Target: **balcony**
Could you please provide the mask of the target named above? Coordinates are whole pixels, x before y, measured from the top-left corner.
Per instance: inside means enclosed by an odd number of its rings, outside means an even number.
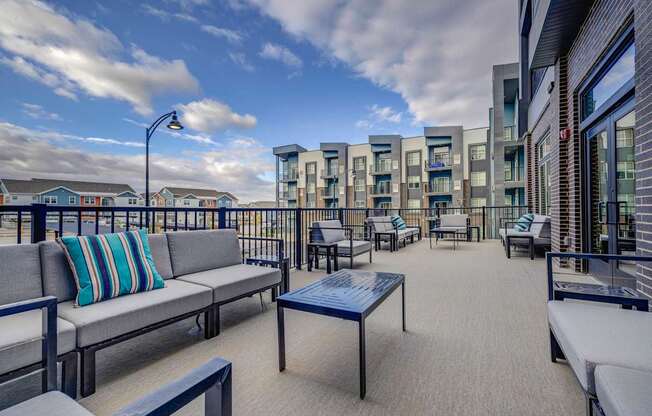
[[[391,174],[392,169],[391,168],[391,161],[388,161],[384,163],[378,163],[374,165],[370,165],[369,170],[369,174],[372,175],[386,175]]]
[[[297,181],[298,179],[298,170],[296,169],[292,169],[286,172],[281,172],[279,176],[280,176],[280,181],[283,182],[288,182]]]
[[[452,166],[450,162],[450,154],[434,154],[430,160],[424,161],[424,169],[427,171],[431,171],[450,170]]]
[[[337,192],[337,190],[333,188],[332,189],[326,188],[327,189],[322,189],[320,193],[322,198],[325,199],[335,199],[338,197]]]
[[[338,172],[337,168],[333,167],[335,168],[326,169],[322,169],[320,173],[320,178],[323,179],[338,179]]]
[[[296,200],[297,198],[297,192],[295,191],[289,191],[285,192],[281,192],[279,196],[280,196],[280,199],[289,200]]]
[[[435,181],[437,182],[425,183],[424,186],[424,193],[427,195],[443,195],[451,193],[450,181]]]
[[[505,187],[507,188],[524,187],[525,175],[524,171],[524,167],[518,167],[513,169],[506,165],[505,172]]]
[[[383,182],[375,185],[371,187],[371,191],[370,193],[372,197],[391,197],[391,184],[388,182]]]

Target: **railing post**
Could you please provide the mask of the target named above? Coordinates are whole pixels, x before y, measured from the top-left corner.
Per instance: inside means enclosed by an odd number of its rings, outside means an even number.
[[[343,221],[344,215],[344,209],[342,208],[338,208],[338,219],[343,226],[344,224],[344,219]]]
[[[486,214],[486,207],[484,206],[482,206],[482,239],[485,240]]]
[[[302,208],[296,208],[295,211],[295,266],[297,270],[301,270],[302,262],[303,235],[302,220]]]
[[[31,243],[37,243],[46,240],[46,218],[47,214],[46,205],[38,203],[40,204],[32,204],[31,215]]]
[[[219,229],[223,229],[227,228],[226,225],[226,208],[224,207],[220,207],[218,211],[218,227]]]

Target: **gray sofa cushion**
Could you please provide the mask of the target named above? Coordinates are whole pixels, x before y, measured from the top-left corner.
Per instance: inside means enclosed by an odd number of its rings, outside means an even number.
[[[76,284],[70,267],[63,250],[59,244],[55,241],[39,242],[44,295],[48,295],[56,296],[59,302],[75,299],[77,292]]]
[[[466,227],[467,223],[468,215],[464,214],[448,214],[440,216],[440,227]]]
[[[505,229],[504,227],[499,230],[499,235],[503,241],[506,236],[520,236],[525,237],[530,236],[534,237],[533,241],[534,241],[535,246],[549,246],[551,242],[550,237],[538,237],[534,232],[530,231],[519,231],[512,228]],[[526,239],[510,239],[512,245],[521,246],[527,246],[530,242]]]
[[[398,230],[398,238],[400,239],[412,236],[414,235],[414,236],[418,235],[419,230],[416,228],[405,228],[407,229]]]
[[[342,223],[338,220],[328,220],[324,221],[318,221],[313,223],[312,228],[317,228],[320,230],[315,232],[316,235],[315,238],[318,241],[323,241],[327,243],[335,242],[347,239],[346,235],[344,230],[335,228],[342,228]],[[321,232],[321,240],[318,238]]]
[[[168,245],[168,240],[166,234],[148,234],[148,241],[156,269],[163,279],[169,279],[173,277],[173,274]]]
[[[74,400],[59,391],[52,391],[35,397],[8,408],[0,411],[0,416],[90,416],[94,416]]]
[[[12,245],[0,246],[0,305],[39,297],[43,296],[43,292],[41,278],[41,270],[38,245],[34,244],[25,244],[23,245]]]
[[[213,302],[217,303],[232,299],[241,295],[255,291],[259,289],[281,282],[281,274],[279,269],[251,265],[239,264],[235,265],[186,275],[176,279],[207,287],[213,290]]]
[[[371,243],[368,241],[354,240],[352,241],[353,249],[353,257],[362,254],[371,250]],[[338,255],[349,256],[351,249],[349,240],[337,242],[338,250]]]
[[[378,216],[376,217],[368,217],[367,220],[368,224],[373,228],[372,232],[390,232],[394,231],[394,227],[391,221],[391,216]]]
[[[172,269],[175,277],[183,275],[242,263],[239,242],[235,229],[223,229],[221,230],[199,231],[184,231],[167,233]]]
[[[59,316],[73,323],[77,330],[77,346],[83,347],[107,340],[147,326],[156,323],[209,306],[212,302],[212,295],[211,290],[205,287],[171,279],[166,281],[166,287],[160,289],[123,296],[81,307],[75,307],[73,300],[59,304]]]
[[[652,373],[643,371],[611,366],[605,366],[599,365],[595,371],[595,377],[597,397],[606,416],[648,416],[652,411]]]
[[[39,310],[34,310],[0,318],[0,374],[34,364],[42,360],[42,321],[43,313]],[[75,328],[71,323],[59,318],[57,321],[58,343],[57,351],[59,355],[72,351],[76,348]]]
[[[648,371],[652,371],[652,313],[620,309],[606,305],[597,305],[579,302],[548,301],[548,320],[551,328],[564,352],[569,363],[583,388],[590,393],[595,394],[594,368],[598,365],[613,365]]]

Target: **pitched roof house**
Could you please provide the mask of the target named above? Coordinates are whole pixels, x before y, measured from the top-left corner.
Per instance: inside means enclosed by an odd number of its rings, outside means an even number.
[[[164,201],[165,206],[186,207],[205,207],[209,208],[230,207],[237,207],[238,200],[235,196],[228,192],[223,192],[212,189],[189,188],[177,187],[166,187],[153,195],[153,202],[159,204]]]

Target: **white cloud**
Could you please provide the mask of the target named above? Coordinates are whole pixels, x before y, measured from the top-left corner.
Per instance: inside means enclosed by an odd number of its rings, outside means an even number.
[[[319,0],[298,2],[294,0],[246,0],[252,5],[257,7],[265,14],[279,21],[287,32],[301,39],[305,39],[349,66],[358,74],[380,86],[399,93],[407,103],[410,111],[421,123],[486,125],[487,112],[490,102],[492,64],[517,60],[517,8],[512,0],[469,0],[461,3],[457,0],[407,2],[400,0],[362,1]]]
[[[364,129],[370,129],[374,126],[373,125],[369,120],[363,119],[361,120],[356,121],[355,125],[357,128]]]
[[[22,103],[21,105],[23,113],[28,116],[34,119],[47,120],[57,121],[61,121],[62,119],[59,114],[45,110],[41,105],[29,103]]]
[[[181,8],[186,9],[191,9],[197,6],[204,6],[210,4],[210,0],[166,0],[169,2],[177,3]]]
[[[233,112],[231,108],[227,105],[218,101],[209,98],[191,102],[187,104],[180,104],[176,106],[181,112],[181,120],[183,124],[195,130],[203,132],[211,132],[219,130],[223,130],[230,127],[247,128],[255,127],[257,120],[252,114],[240,114]]]
[[[86,137],[81,140],[93,143],[100,144],[117,145],[131,147],[145,147],[144,143],[128,141],[120,141],[113,139],[102,138],[96,137]]]
[[[264,44],[259,54],[260,56],[264,58],[278,61],[290,67],[297,68],[301,68],[303,65],[303,61],[296,55],[286,47],[268,42],[269,43]]]
[[[199,23],[198,19],[191,15],[187,13],[179,12],[169,12],[159,8],[157,8],[148,4],[143,4],[142,7],[144,12],[149,15],[154,16],[164,21],[168,21],[174,18],[183,21],[191,23]]]
[[[381,107],[375,104],[370,107],[370,115],[378,121],[383,122],[400,123],[402,118],[402,113],[394,111],[390,106]]]
[[[139,190],[144,189],[144,153],[141,149],[137,154],[127,155],[81,149],[76,145],[69,146],[67,140],[74,140],[76,136],[54,132],[45,132],[33,130],[5,122],[0,122],[0,162],[4,176],[19,178],[43,177],[124,183],[128,183]],[[253,140],[246,148],[247,157],[243,159],[242,154],[245,149],[235,139],[228,142],[224,149],[173,156],[151,154],[151,189],[159,189],[165,186],[204,187],[230,192],[243,201],[273,199],[274,183],[265,177],[273,177],[274,167],[270,149]]]
[[[238,43],[242,41],[242,36],[239,32],[232,30],[224,28],[217,27],[213,25],[209,25],[205,24],[200,26],[201,30],[214,36],[223,38],[232,43]]]
[[[196,91],[199,83],[189,72],[184,61],[180,60],[167,61],[151,55],[133,45],[127,50],[113,33],[86,20],[66,16],[48,5],[36,0],[29,1],[5,0],[3,4],[3,12],[0,16],[0,47],[13,56],[1,59],[3,64],[11,66],[13,70],[49,86],[58,94],[72,98],[80,91],[94,97],[110,98],[128,102],[140,114],[152,113],[151,102],[152,96],[168,91]]]
[[[244,53],[234,52],[229,52],[229,58],[236,64],[243,68],[246,72],[251,72],[255,71],[255,67],[251,64]]]

